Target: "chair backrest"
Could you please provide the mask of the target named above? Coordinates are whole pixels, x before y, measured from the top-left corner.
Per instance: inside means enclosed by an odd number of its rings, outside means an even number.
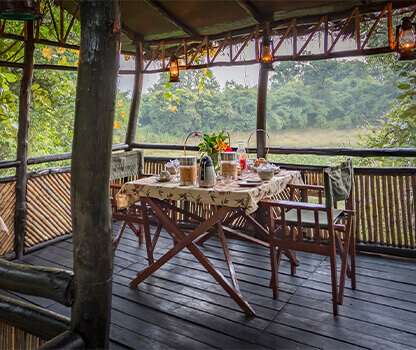
[[[144,168],[144,162],[143,151],[140,150],[136,151],[130,151],[122,153],[116,153],[112,155],[110,175],[110,180],[128,177],[143,174]]]
[[[347,161],[340,164],[336,166],[326,168],[323,172],[324,174],[325,196],[327,208],[332,208],[336,202],[343,200],[347,200],[349,197],[354,185],[354,178],[352,160],[348,159]]]

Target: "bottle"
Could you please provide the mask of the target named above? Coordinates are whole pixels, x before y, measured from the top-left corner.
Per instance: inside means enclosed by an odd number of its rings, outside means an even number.
[[[238,142],[237,157],[239,169],[239,172],[243,171],[247,168],[246,157],[246,151],[244,145],[244,141],[240,141]]]

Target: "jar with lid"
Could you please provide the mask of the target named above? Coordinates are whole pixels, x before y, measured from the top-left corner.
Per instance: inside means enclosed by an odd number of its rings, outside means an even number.
[[[179,159],[180,167],[179,165],[180,177],[180,185],[183,186],[192,186],[197,185],[197,181],[198,177],[197,172],[197,160],[196,156],[180,156]]]
[[[236,152],[221,152],[220,172],[221,177],[226,180],[229,179],[237,179],[237,164],[238,166],[237,156]]]

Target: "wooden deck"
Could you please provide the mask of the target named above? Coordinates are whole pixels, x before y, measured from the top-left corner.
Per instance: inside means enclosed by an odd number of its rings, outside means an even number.
[[[327,258],[308,254],[297,254],[302,262],[295,277],[290,276],[289,261],[284,260],[281,267],[279,300],[272,300],[272,291],[268,286],[270,276],[268,252],[266,248],[251,243],[230,238],[228,241],[243,295],[256,311],[258,317],[248,318],[217,284],[188,251],[184,251],[134,290],[127,285],[138,271],[146,266],[146,252],[145,245],[140,246],[131,231],[126,232],[115,255],[111,341],[111,348],[158,349],[202,349],[211,348],[234,349],[301,349],[318,348],[343,349],[358,348],[381,349],[414,349],[416,342],[416,261],[365,255],[357,255],[357,290],[352,292],[347,281],[344,303],[340,308],[340,315],[333,318],[332,311],[329,263]],[[25,263],[71,269],[73,264],[71,240],[66,240],[27,255],[21,260]],[[227,277],[225,261],[221,253],[219,240],[215,238],[205,243],[203,251]],[[25,296],[21,297],[41,306],[70,317],[70,309],[45,299]],[[172,242],[164,232],[159,242],[158,256],[171,246]],[[120,228],[116,222],[115,229]]]

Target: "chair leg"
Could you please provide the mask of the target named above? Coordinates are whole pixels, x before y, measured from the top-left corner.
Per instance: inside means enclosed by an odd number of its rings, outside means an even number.
[[[271,248],[270,247],[271,268],[271,277],[269,285],[269,287],[273,289],[273,298],[276,299],[278,298],[279,294],[278,276],[278,272],[281,260],[282,254],[282,249],[280,248],[276,248],[273,244],[273,248]],[[273,255],[272,250],[273,249],[274,253]]]
[[[356,288],[356,242],[354,224],[354,220],[351,220],[351,226],[352,226],[350,238],[351,239],[350,246],[350,263],[351,277],[350,275],[351,281],[351,287],[354,291]]]
[[[124,222],[124,223],[117,238],[113,243],[113,248],[114,252],[116,251],[120,241],[123,233],[127,224],[127,222]]]
[[[291,274],[292,276],[296,274],[296,266],[297,266],[294,261],[294,260],[289,261],[291,262]],[[295,260],[296,258],[296,252],[295,250],[291,250],[292,255]]]
[[[269,240],[269,246],[271,266],[271,273],[270,286],[273,291],[273,298],[277,300],[279,292],[278,287],[278,262],[277,255],[274,238],[274,230],[275,226],[272,208],[270,206],[268,209],[268,226],[269,232],[268,236]],[[281,256],[281,250],[279,249],[280,253],[279,256]]]
[[[143,244],[144,242],[143,226],[143,224],[140,224],[139,229],[139,244]]]
[[[332,292],[333,314],[335,317],[338,313],[338,297],[337,276],[336,250],[335,243],[334,232],[329,232],[329,248],[330,258],[331,272]]]

